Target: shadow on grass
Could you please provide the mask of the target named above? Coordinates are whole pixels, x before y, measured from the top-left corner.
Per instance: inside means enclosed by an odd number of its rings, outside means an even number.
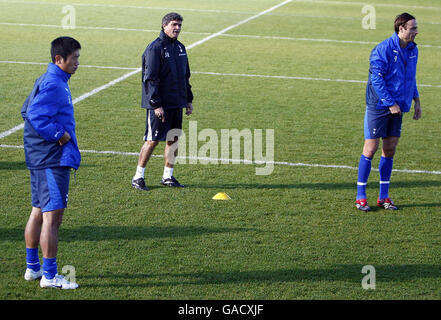
[[[353,183],[288,183],[284,184],[278,183],[273,184],[245,183],[208,184],[186,184],[187,187],[196,188],[208,188],[217,189],[221,188],[228,189],[235,189],[239,188],[248,189],[315,189],[322,190],[345,189],[351,189],[356,190],[356,181]],[[441,187],[441,180],[439,181],[391,181],[391,188],[408,188],[423,187],[421,188],[430,187]],[[373,181],[368,184],[368,188],[378,188],[379,185],[378,181]],[[295,180],[294,176],[291,180]]]
[[[60,242],[80,241],[95,241],[118,240],[137,240],[163,238],[192,237],[206,234],[246,232],[254,229],[247,228],[213,228],[193,226],[185,227],[160,227],[104,226],[85,226],[83,227],[70,229],[61,227],[59,234],[59,238]],[[24,229],[14,228],[0,228],[0,241],[24,241]]]
[[[25,161],[17,161],[13,162],[7,161],[0,161],[0,170],[27,170],[27,169]]]
[[[0,170],[27,170],[26,162],[24,161],[17,161],[13,162],[9,161],[0,161]],[[84,163],[85,164],[81,164],[81,168],[88,167],[97,167],[95,166],[97,165]]]
[[[361,286],[361,281],[367,275],[361,272],[363,265],[359,264],[349,264],[347,265],[338,265],[325,269],[301,269],[240,271],[214,272],[173,273],[129,274],[88,275],[83,277],[85,279],[101,279],[105,278],[114,279],[113,283],[86,285],[92,287],[142,287],[163,286],[186,285],[212,285],[242,283],[256,283],[261,284],[298,282],[305,281],[317,282],[326,281],[349,281]],[[410,265],[374,265],[376,273],[376,282],[378,286],[382,283],[397,282],[419,279],[439,279],[441,276],[441,269],[440,265],[418,264]],[[144,281],[139,283],[142,278]],[[156,279],[164,279],[159,281]]]
[[[439,203],[420,203],[416,204],[408,203],[409,204],[396,203],[397,206],[399,210],[394,212],[400,213],[401,209],[408,208],[441,208],[441,202]],[[391,212],[387,210],[383,210],[385,209],[377,206],[375,200],[372,200],[373,204],[371,206],[371,212]]]
[[[429,207],[440,207],[441,209],[441,203],[420,203],[418,204],[401,204],[397,207],[401,208],[405,208],[422,207],[420,208]]]

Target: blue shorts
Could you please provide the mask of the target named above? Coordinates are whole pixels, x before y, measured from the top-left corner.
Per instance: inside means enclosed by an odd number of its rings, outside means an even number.
[[[365,139],[370,139],[385,138],[391,136],[400,137],[401,133],[402,119],[402,115],[392,115],[389,109],[386,110],[370,108],[366,108],[366,112],[364,122],[364,131]]]
[[[175,136],[180,136],[180,131],[182,128],[183,112],[182,108],[176,108],[174,109],[165,109],[164,112],[165,119],[164,122],[155,115],[154,109],[147,109],[146,124],[146,128],[144,138],[145,141],[166,141],[167,139],[167,135],[171,129],[176,129],[170,132],[171,138],[167,140],[173,140]]]
[[[40,208],[44,212],[67,208],[70,175],[70,168],[66,167],[56,167],[54,168],[50,168],[34,170],[30,170],[31,193],[32,205],[33,207]]]

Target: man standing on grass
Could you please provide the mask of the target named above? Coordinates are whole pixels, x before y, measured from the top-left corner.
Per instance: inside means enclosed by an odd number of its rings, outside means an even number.
[[[181,30],[183,17],[176,13],[169,13],[162,18],[162,29],[158,38],[148,45],[142,56],[142,108],[147,108],[146,127],[143,145],[140,152],[136,172],[132,180],[132,186],[137,189],[145,191],[149,190],[145,183],[144,174],[146,165],[159,141],[166,141],[164,153],[165,163],[161,185],[175,187],[185,187],[173,176],[174,160],[177,154],[178,135],[167,137],[168,133],[172,133],[182,129],[182,109],[186,107],[186,115],[191,115],[193,108],[192,104],[193,96],[189,82],[190,70],[185,46],[177,40]]]
[[[38,78],[30,95],[25,102],[22,109],[22,115],[25,122],[24,131],[24,146],[26,162],[30,175],[32,210],[25,231],[26,253],[27,268],[24,276],[25,280],[35,280],[41,278],[39,285],[43,288],[77,289],[78,285],[57,274],[58,231],[61,224],[64,211],[67,206],[70,175],[70,168],[77,170],[80,164],[81,158],[76,138],[74,112],[70,90],[67,82],[77,69],[79,65],[79,52],[81,48],[80,43],[71,37],[61,37],[54,40],[51,44],[51,53],[52,63],[48,64],[47,72]],[[43,265],[41,270],[38,250],[40,245],[43,256]]]
[[[371,168],[371,162],[378,148],[380,138],[382,138],[382,154],[379,165],[380,179],[380,192],[376,205],[387,210],[398,210],[389,196],[389,186],[395,152],[400,137],[403,113],[409,112],[414,99],[414,112],[413,119],[418,120],[421,116],[421,109],[419,95],[416,83],[416,71],[418,56],[418,49],[414,40],[418,33],[417,22],[414,16],[406,13],[397,16],[394,23],[395,33],[389,38],[378,44],[372,51],[370,57],[370,65],[368,82],[366,90],[366,110],[364,124],[365,143],[359,163],[356,202],[357,209],[364,211],[370,211],[367,201],[366,187]]]

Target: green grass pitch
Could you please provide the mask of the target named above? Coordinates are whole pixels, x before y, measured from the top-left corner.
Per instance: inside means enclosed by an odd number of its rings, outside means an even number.
[[[68,205],[60,232],[58,262],[60,274],[63,266],[73,266],[80,288],[69,292],[41,289],[37,282],[24,282],[25,260],[24,228],[31,209],[29,175],[24,160],[22,129],[0,138],[0,299],[159,299],[315,299],[441,299],[441,175],[440,150],[441,42],[439,38],[441,7],[440,1],[374,0],[376,29],[362,28],[363,4],[355,1],[293,1],[241,24],[237,24],[283,2],[279,0],[109,1],[69,0],[75,11],[75,29],[62,29],[64,1],[0,1],[0,135],[22,123],[20,109],[36,78],[45,71],[50,58],[49,43],[58,36],[69,35],[82,42],[80,68],[69,82],[74,99],[140,67],[142,50],[158,35],[162,16],[169,11],[178,11],[184,18],[181,40],[187,47],[230,26],[238,25],[188,50],[194,94],[194,115],[184,118],[184,131],[188,138],[190,121],[197,121],[198,132],[210,128],[220,137],[223,129],[256,130],[274,130],[274,169],[270,175],[255,175],[262,164],[183,163],[176,166],[175,175],[187,188],[180,190],[165,189],[159,185],[163,166],[163,144],[159,145],[146,170],[147,193],[135,190],[130,186],[145,129],[145,111],[140,108],[141,86],[140,72],[75,104],[78,138],[83,160],[75,182],[72,176]],[[391,181],[391,196],[400,208],[396,213],[375,209],[369,213],[358,212],[354,207],[358,161],[362,150],[365,88],[370,52],[374,45],[392,34],[395,15],[407,11],[417,17],[420,32],[416,40],[420,48],[417,76],[423,112],[422,120],[414,121],[410,114],[405,116]],[[372,265],[376,272],[376,289],[364,290],[362,267]],[[368,185],[368,196],[372,206],[378,195],[378,172],[373,170]],[[232,199],[228,201],[215,201],[211,199],[217,192],[226,192]],[[201,149],[207,141],[198,141],[199,156],[213,156]],[[373,168],[378,167],[378,153],[373,162]]]

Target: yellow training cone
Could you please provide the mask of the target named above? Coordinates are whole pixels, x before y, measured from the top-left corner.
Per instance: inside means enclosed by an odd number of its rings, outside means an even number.
[[[216,194],[212,199],[217,200],[231,200],[231,199],[227,194],[223,192],[220,192]]]

